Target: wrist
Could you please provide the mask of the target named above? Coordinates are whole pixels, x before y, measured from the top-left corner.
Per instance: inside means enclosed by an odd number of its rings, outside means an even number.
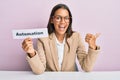
[[[97,46],[89,46],[89,48],[96,50],[97,48]]]
[[[27,53],[30,58],[34,57],[36,54],[35,52],[31,53]]]

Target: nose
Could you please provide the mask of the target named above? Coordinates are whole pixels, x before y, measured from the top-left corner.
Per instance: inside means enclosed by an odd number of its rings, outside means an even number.
[[[63,23],[65,23],[65,19],[63,17],[60,22]]]

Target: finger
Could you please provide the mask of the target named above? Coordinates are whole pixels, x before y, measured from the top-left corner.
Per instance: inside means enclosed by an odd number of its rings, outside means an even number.
[[[32,40],[33,39],[27,38],[22,42],[22,45],[30,43],[33,43]]]
[[[89,42],[88,38],[87,40],[86,38],[85,42]]]
[[[29,38],[24,39],[24,42],[23,40],[22,45],[26,44],[26,42],[31,41],[32,41],[32,39],[28,37]]]
[[[22,45],[22,47],[23,49],[27,47],[28,46],[32,45],[33,47],[33,42],[29,41],[31,42],[27,42]]]
[[[86,34],[85,39],[87,39],[91,38],[91,34]]]
[[[27,53],[29,49],[33,48],[33,45],[31,44],[27,45],[24,47],[24,49]]]
[[[93,34],[90,34],[90,33],[86,35],[85,39],[89,39],[88,40],[92,38],[93,38]]]
[[[24,39],[24,42],[28,41],[32,41],[32,38],[28,37],[29,38]]]
[[[32,38],[29,37],[24,40],[25,42],[30,41],[32,41]]]
[[[22,48],[24,48],[28,45],[33,45],[33,42],[29,41],[28,42],[24,42],[24,44],[22,44]]]
[[[90,38],[85,38],[85,41],[88,42],[89,42]]]
[[[93,34],[87,33],[86,36],[91,36]]]
[[[24,49],[25,52],[28,52],[29,47],[27,45]]]
[[[95,38],[97,38],[102,34],[100,33],[96,33],[95,36]]]

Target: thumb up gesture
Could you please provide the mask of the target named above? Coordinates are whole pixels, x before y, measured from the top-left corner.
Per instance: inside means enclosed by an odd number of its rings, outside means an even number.
[[[96,47],[96,40],[100,35],[100,33],[96,33],[95,35],[89,33],[87,34],[86,35],[85,40],[88,44],[91,49],[96,49],[97,45]]]

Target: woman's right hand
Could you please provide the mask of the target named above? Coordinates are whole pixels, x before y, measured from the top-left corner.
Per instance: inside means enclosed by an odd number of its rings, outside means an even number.
[[[33,42],[31,38],[26,38],[22,43],[22,47],[24,51],[30,55],[32,58],[35,54],[35,51],[33,46]]]

